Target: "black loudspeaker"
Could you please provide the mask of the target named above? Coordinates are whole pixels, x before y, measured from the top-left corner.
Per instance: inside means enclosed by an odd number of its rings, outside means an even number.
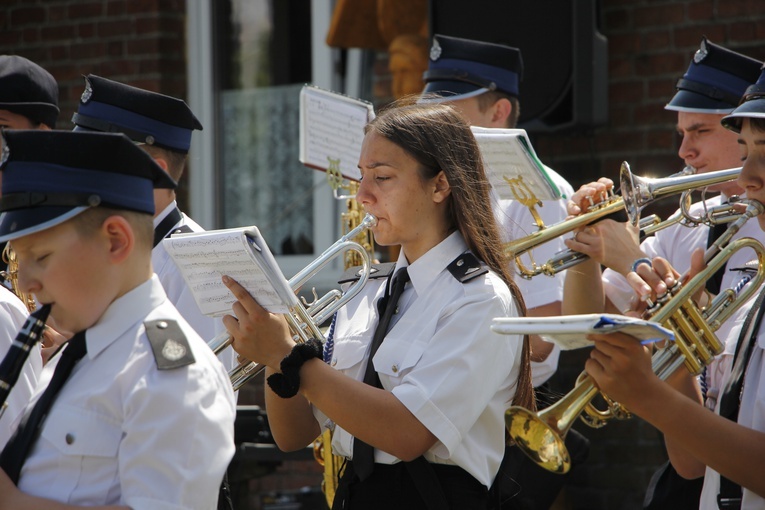
[[[509,45],[521,49],[524,65],[524,75],[520,87],[520,112],[519,127],[535,133],[549,133],[559,131],[592,128],[606,123],[608,114],[608,70],[607,39],[598,31],[598,0],[447,0],[429,0],[430,33],[446,35]]]

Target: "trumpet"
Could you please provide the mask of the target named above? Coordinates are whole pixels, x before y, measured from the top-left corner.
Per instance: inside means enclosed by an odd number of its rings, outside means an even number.
[[[299,303],[291,308],[285,316],[295,341],[301,343],[315,337],[324,343],[325,339],[318,326],[326,320],[360,292],[370,276],[371,268],[370,256],[362,246],[352,240],[377,224],[377,220],[372,214],[366,214],[357,227],[346,234],[328,248],[317,258],[309,264],[288,282],[293,292],[301,287],[337,256],[344,255],[349,249],[357,253],[361,261],[360,278],[344,294],[336,288],[309,304]],[[266,366],[244,359],[240,364],[229,372],[230,380],[235,391],[263,370]],[[208,345],[216,355],[231,344],[233,339],[227,331],[223,331],[209,341]]]
[[[765,246],[750,237],[729,242],[747,220],[765,212],[765,207],[757,201],[746,201],[747,209],[705,253],[706,268],[685,284],[679,283],[668,292],[668,297],[649,310],[651,321],[662,324],[674,331],[675,341],[655,353],[652,358],[652,370],[663,381],[683,364],[695,376],[725,348],[714,333],[727,318],[757,291],[765,278]],[[523,452],[543,468],[556,473],[567,473],[572,462],[564,443],[565,436],[578,416],[587,424],[595,429],[604,426],[611,418],[626,419],[631,414],[621,405],[602,395],[608,406],[606,411],[597,410],[591,401],[600,393],[592,377],[583,372],[572,390],[555,404],[536,414],[517,405],[506,410],[505,421],[509,434]],[[745,276],[752,283],[738,294],[734,289],[723,290],[705,309],[699,309],[691,298],[734,253],[743,248],[754,249],[757,259],[757,271],[755,276]],[[748,281],[737,284],[739,289]],[[495,331],[504,332],[498,327]]]
[[[536,232],[504,244],[503,248],[506,255],[514,258],[521,277],[529,279],[540,274],[551,276],[586,259],[586,255],[566,249],[545,264],[539,265],[532,260],[532,267],[528,268],[521,260],[521,256],[536,247],[560,236],[603,219],[612,214],[625,210],[632,224],[641,226],[653,233],[679,221],[682,218],[670,218],[669,223],[659,223],[657,217],[650,217],[646,223],[640,223],[640,213],[645,206],[662,197],[681,192],[686,192],[735,179],[741,171],[741,167],[700,174],[688,175],[684,172],[669,177],[652,179],[638,177],[633,175],[627,162],[623,162],[620,171],[620,182],[621,196],[611,195],[603,202],[592,206],[583,214],[547,227],[537,218],[537,223],[539,228]],[[684,202],[690,202],[690,193],[684,195]]]

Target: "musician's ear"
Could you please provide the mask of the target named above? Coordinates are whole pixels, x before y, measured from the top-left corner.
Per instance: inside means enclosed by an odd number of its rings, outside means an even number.
[[[493,126],[507,126],[507,120],[511,115],[513,108],[512,104],[508,99],[503,97],[497,100],[491,108],[492,110],[492,114],[491,121]]]
[[[433,179],[434,188],[433,191],[433,198],[434,202],[439,203],[443,202],[450,195],[451,191],[450,185],[442,169]]]

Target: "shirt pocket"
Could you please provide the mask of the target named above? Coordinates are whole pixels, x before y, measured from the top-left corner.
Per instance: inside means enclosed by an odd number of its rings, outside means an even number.
[[[78,408],[70,407],[65,407],[50,415],[41,435],[54,446],[63,456],[116,458],[122,437],[121,427],[112,420],[102,415]]]
[[[335,369],[348,372],[358,372],[369,346],[368,342],[362,337],[345,337],[335,345],[332,359],[329,364]]]
[[[420,360],[433,336],[432,326],[428,324],[418,323],[407,320],[401,320],[386,336],[374,358],[374,365],[377,372],[382,376],[387,376],[394,383],[404,377]]]

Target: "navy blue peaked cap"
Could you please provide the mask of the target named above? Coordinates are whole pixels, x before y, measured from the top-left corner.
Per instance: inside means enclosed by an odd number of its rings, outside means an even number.
[[[58,105],[58,97],[59,93],[58,84],[51,74],[38,65],[23,57],[15,55],[0,55],[0,109],[9,111],[26,117],[32,121],[44,124],[54,129],[60,111]]]
[[[739,103],[746,89],[757,79],[762,62],[710,42],[704,37],[695,53],[688,69],[682,78],[677,81],[677,93],[665,107],[668,110],[701,113],[711,113],[715,114],[730,113]]]
[[[730,114],[722,119],[722,125],[727,128],[738,133],[741,129],[741,125],[744,118],[754,118],[765,119],[765,66],[763,66],[761,73],[757,81],[747,89],[743,98],[739,106],[733,110]]]
[[[203,130],[202,125],[184,101],[176,98],[138,88],[91,74],[85,77],[86,87],[81,97],[78,109],[72,119],[76,130],[86,130],[123,133],[135,142],[158,146],[184,153],[189,151],[193,130]]]
[[[463,99],[476,96],[491,90],[500,91],[515,97],[519,97],[519,86],[523,73],[523,63],[521,53],[518,48],[486,42],[446,36],[436,34],[433,38],[433,42],[430,52],[429,67],[423,77],[426,84],[423,94],[425,102],[433,102]]]
[[[102,206],[154,215],[153,188],[173,188],[177,185],[150,156],[123,134],[45,130],[9,130],[3,132],[0,165],[2,172],[2,195],[0,201],[0,242],[6,241],[38,232],[62,223],[91,207]]]

